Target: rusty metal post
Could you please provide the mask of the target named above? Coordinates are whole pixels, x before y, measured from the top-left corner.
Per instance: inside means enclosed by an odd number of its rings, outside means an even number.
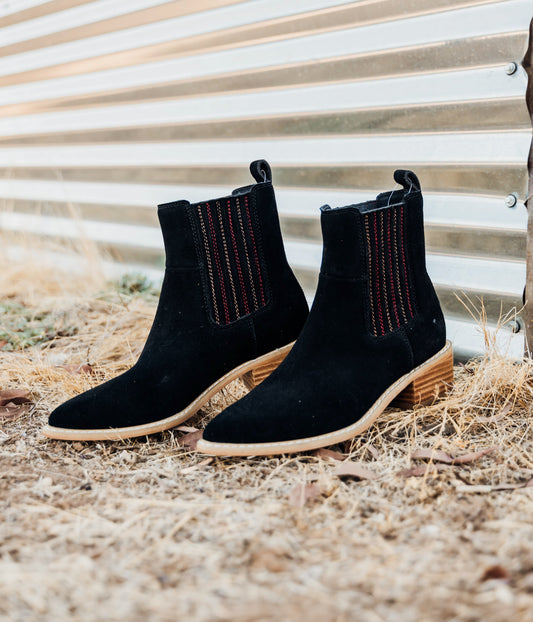
[[[526,354],[533,357],[533,141],[530,151],[528,164],[529,170],[529,182],[528,199],[526,203],[528,211],[527,250],[526,266],[527,270],[525,296],[525,305],[524,314],[525,326]],[[528,48],[522,64],[528,75],[529,79],[526,94],[527,105],[533,122],[533,19],[530,26],[530,35]]]

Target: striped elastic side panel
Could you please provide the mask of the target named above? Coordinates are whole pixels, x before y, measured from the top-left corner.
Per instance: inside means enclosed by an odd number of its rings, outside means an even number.
[[[226,325],[265,306],[267,302],[265,271],[260,251],[259,232],[255,220],[249,195],[240,195],[202,203],[192,206],[192,213],[199,231],[200,251],[207,272],[208,292],[213,318],[217,324]]]
[[[376,336],[382,336],[407,323],[415,314],[414,293],[410,285],[408,253],[405,244],[405,206],[401,204],[389,208],[363,214],[363,222],[368,264],[368,292],[370,307],[369,311],[371,332]]]

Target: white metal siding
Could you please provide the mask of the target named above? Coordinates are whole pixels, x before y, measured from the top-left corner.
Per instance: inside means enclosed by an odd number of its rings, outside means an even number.
[[[350,204],[393,186],[392,173],[395,167],[411,167],[419,174],[425,193],[429,270],[437,286],[456,348],[463,356],[482,350],[483,340],[456,294],[483,298],[492,324],[507,310],[520,306],[525,277],[527,162],[532,130],[525,103],[526,76],[521,67],[509,76],[508,65],[523,58],[533,11],[531,0],[367,0],[350,1],[306,0],[92,0],[3,0],[0,8],[0,228],[5,231],[4,248],[14,258],[21,253],[20,235],[50,257],[64,261],[67,249],[86,248],[89,239],[101,250],[105,270],[142,269],[157,279],[162,269],[162,240],[157,225],[155,204],[180,198],[202,200],[249,182],[247,167],[249,160],[266,157],[273,166],[288,255],[311,297],[321,256],[318,206]],[[520,198],[511,210],[504,201],[513,192]],[[523,345],[520,333],[512,346],[518,352]],[[82,259],[67,255],[73,268]]]

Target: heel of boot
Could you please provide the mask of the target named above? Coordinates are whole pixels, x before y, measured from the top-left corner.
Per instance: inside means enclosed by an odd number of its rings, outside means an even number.
[[[273,353],[265,360],[260,363],[251,370],[243,375],[242,379],[247,388],[251,390],[257,386],[277,368],[289,353],[290,349],[284,348],[279,351]]]
[[[446,394],[450,389],[453,383],[453,353],[450,343],[447,351],[432,364],[425,369],[423,373],[410,383],[394,400],[390,405],[402,408],[411,408],[417,405],[425,405],[433,403],[437,398]]]

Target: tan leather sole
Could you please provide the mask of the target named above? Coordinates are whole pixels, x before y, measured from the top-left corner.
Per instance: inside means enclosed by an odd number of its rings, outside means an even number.
[[[392,384],[360,419],[352,425],[333,432],[317,436],[288,441],[248,444],[211,442],[202,439],[198,442],[197,450],[206,454],[220,456],[256,456],[291,453],[311,450],[349,440],[365,431],[373,424],[388,406],[397,404],[404,408],[433,401],[448,390],[453,381],[453,356],[451,343],[447,341],[445,347],[435,355]]]
[[[59,440],[95,441],[100,440],[117,440],[154,434],[174,427],[181,424],[192,416],[219,391],[236,379],[242,376],[246,384],[250,387],[256,386],[283,361],[293,346],[294,342],[241,365],[229,372],[208,388],[187,407],[173,416],[157,421],[141,425],[120,428],[98,429],[77,429],[61,428],[48,425],[43,428],[43,433],[46,437]]]

